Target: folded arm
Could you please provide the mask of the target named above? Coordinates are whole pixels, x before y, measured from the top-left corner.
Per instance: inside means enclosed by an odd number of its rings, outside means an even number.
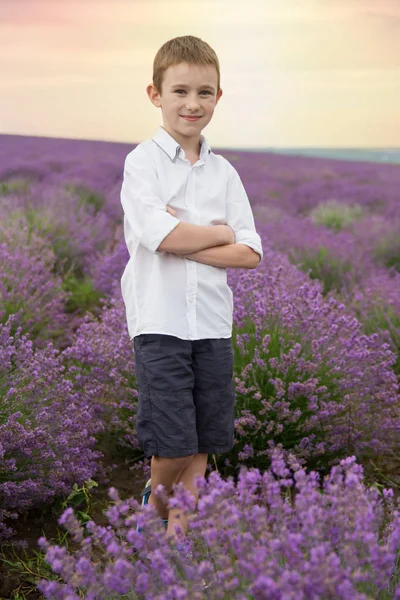
[[[226,268],[243,268],[251,269],[256,268],[261,259],[260,255],[248,246],[240,243],[235,243],[216,247],[212,247],[183,256],[190,260],[217,267]]]
[[[256,230],[252,210],[245,190],[239,175],[232,165],[229,165],[229,175],[226,200],[226,223],[235,234],[234,243],[217,247],[209,248],[186,255],[185,258],[213,266],[225,268],[246,268],[251,269],[256,268],[263,257],[262,241]]]
[[[235,239],[232,232],[226,225],[202,226],[183,222],[178,219],[175,212],[166,210],[162,197],[159,181],[156,175],[155,167],[149,163],[148,157],[139,149],[135,149],[126,158],[124,168],[124,176],[121,191],[121,200],[125,218],[134,235],[145,248],[156,254],[162,255],[169,252],[181,255],[193,253],[211,247],[215,247],[229,243]]]
[[[201,263],[224,268],[255,268],[262,257],[261,240],[255,231],[253,217],[247,197],[238,175],[231,166],[236,177],[231,172],[228,185],[226,225],[201,226],[180,221],[172,209],[168,210],[162,200],[160,185],[154,166],[150,164],[147,156],[137,148],[126,157],[123,182],[121,192],[121,201],[126,219],[134,235],[145,248],[154,253],[164,255],[167,251]]]

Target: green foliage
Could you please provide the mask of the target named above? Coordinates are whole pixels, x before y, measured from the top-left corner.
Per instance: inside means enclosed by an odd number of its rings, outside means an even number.
[[[393,366],[393,370],[400,375],[400,317],[395,311],[393,307],[384,303],[381,298],[371,298],[371,303],[366,311],[361,310],[357,305],[355,307],[356,317],[363,326],[365,333],[368,335],[381,331],[388,331],[393,346],[393,350],[397,353],[397,361]]]
[[[21,311],[18,319],[11,327],[10,332],[14,336],[19,326],[21,326],[23,333],[29,333],[30,339],[35,340],[38,336],[43,340],[56,340],[63,332],[54,321],[53,317],[44,310],[37,311],[38,307],[36,301],[31,305],[25,296],[14,293],[7,298],[2,298],[1,303],[1,308],[0,323],[5,325],[9,317]],[[57,296],[58,292],[62,290],[62,286],[56,286],[41,297],[43,302],[49,301]],[[9,292],[13,292],[12,285],[7,278],[7,274],[4,272],[1,282],[5,289]]]
[[[364,582],[358,583],[357,588],[361,593],[368,594],[367,598],[372,598],[376,600],[393,600],[396,587],[399,585],[400,581],[400,551],[399,551],[396,558],[394,567],[393,572],[388,585],[387,589],[383,590],[378,590],[376,586]]]
[[[83,270],[82,261],[78,255],[75,246],[75,241],[71,236],[66,225],[55,221],[51,213],[38,208],[26,207],[23,209],[16,209],[10,213],[10,224],[16,226],[19,220],[23,220],[28,229],[27,236],[28,240],[37,233],[52,249],[56,257],[54,268],[54,272],[62,275],[66,274],[72,269],[77,277],[83,277]]]
[[[29,600],[34,598],[40,600],[44,599],[43,595],[38,596],[37,583],[40,579],[63,581],[60,577],[54,573],[49,563],[45,560],[45,556],[42,551],[30,548],[19,547],[11,541],[6,543],[2,544],[2,551],[0,554],[0,563],[3,563],[7,572],[7,576],[17,584],[17,588],[13,591],[10,600]],[[69,543],[70,533],[57,526],[56,539],[49,539],[48,532],[41,529],[41,535],[60,547],[65,547],[68,551],[72,551],[73,547]],[[1,597],[0,600],[6,600],[6,598]]]
[[[69,313],[78,311],[83,313],[99,305],[99,301],[102,296],[101,292],[95,289],[91,278],[86,275],[81,279],[76,277],[75,273],[71,272],[66,275],[63,281],[63,289],[66,291],[71,293],[71,296],[67,299],[65,309]]]
[[[0,196],[4,196],[9,195],[15,193],[26,193],[29,189],[30,184],[29,180],[18,178],[20,179],[11,179],[7,181],[0,181]]]
[[[28,206],[23,209],[14,209],[8,216],[10,225],[17,227],[18,221],[22,220],[28,229],[29,233],[36,232],[45,235],[52,231],[52,224],[49,216],[44,214],[37,209]]]
[[[91,520],[90,514],[92,511],[92,497],[90,491],[93,487],[98,487],[98,483],[91,479],[87,479],[80,488],[75,482],[71,492],[65,500],[58,498],[55,500],[51,508],[54,515],[58,517],[60,513],[67,509],[68,507],[72,507],[75,515],[82,525],[84,525]]]
[[[2,300],[2,308],[5,312],[0,318],[0,323],[4,325],[7,321],[10,315],[15,314],[22,310],[20,320],[11,326],[10,334],[14,336],[19,326],[21,326],[24,333],[29,333],[30,338],[33,340],[39,337],[42,339],[55,340],[63,333],[62,329],[59,329],[51,317],[46,315],[45,311],[41,311],[39,316],[37,310],[33,311],[24,298],[15,297],[7,300]],[[24,326],[29,322],[31,323],[29,327]],[[56,295],[56,289],[53,294]]]
[[[311,344],[299,333],[287,331],[276,318],[266,321],[264,328],[259,333],[261,339],[268,334],[270,338],[266,354],[256,339],[254,323],[249,320],[237,333],[234,328],[232,335],[232,344],[235,349],[234,364],[235,373],[244,373],[241,377],[248,392],[242,393],[236,388],[235,419],[246,409],[262,423],[262,427],[256,430],[251,428],[240,434],[239,440],[229,455],[231,467],[224,467],[223,460],[217,456],[220,471],[227,475],[240,464],[238,455],[247,443],[253,446],[255,454],[267,448],[269,439],[273,439],[275,444],[282,444],[286,450],[295,449],[304,437],[315,436],[315,443],[324,442],[326,434],[322,426],[305,429],[307,422],[314,413],[308,407],[309,399],[304,395],[298,395],[289,401],[286,393],[284,400],[289,403],[289,412],[299,411],[299,418],[294,422],[283,420],[279,412],[280,400],[277,396],[276,388],[269,380],[280,380],[285,391],[291,383],[306,382],[313,378],[318,379],[318,388],[326,388],[325,393],[330,393],[330,402],[343,403],[343,398],[338,389],[339,373],[332,374],[331,367],[321,361],[315,370],[298,369],[296,359],[287,369],[282,365],[287,362],[288,353],[298,342],[301,346],[299,357],[313,364]],[[327,473],[331,460],[339,457],[340,451],[333,456],[327,452],[320,456],[316,455],[308,458],[308,466]],[[250,459],[251,465],[261,469],[269,469],[269,459],[264,455]],[[243,355],[237,346],[236,335],[248,336]],[[264,410],[260,400],[254,397],[253,389],[271,405],[265,414],[260,414],[260,410]],[[274,367],[269,363],[271,359],[278,359],[278,367]],[[267,432],[268,425],[272,427],[271,432]],[[254,359],[257,350],[257,360]],[[264,361],[264,365],[257,362]]]
[[[379,241],[374,248],[374,256],[377,261],[387,268],[393,268],[400,272],[400,231],[396,230],[393,230]]]
[[[336,231],[339,231],[348,226],[356,220],[360,219],[364,216],[363,208],[358,204],[350,204],[340,203],[333,199],[331,199],[316,206],[310,213],[312,221],[317,225],[323,225]]]
[[[301,251],[301,255],[300,260],[292,255],[289,253],[289,258],[291,262],[295,262],[298,267],[305,272],[309,272],[310,278],[320,280],[323,284],[323,294],[325,295],[334,290],[338,291],[341,290],[344,284],[344,278],[345,274],[351,271],[353,267],[350,262],[342,262],[333,257],[325,247],[321,246],[316,250],[305,249]]]
[[[66,190],[71,192],[78,197],[80,205],[87,206],[91,206],[94,208],[94,212],[97,213],[102,209],[105,203],[105,198],[98,193],[91,190],[85,186],[81,184],[67,184],[65,187]]]
[[[44,240],[48,240],[53,250],[59,261],[64,261],[71,255],[70,245],[73,240],[70,241],[70,236],[66,226],[54,221],[51,214],[44,211],[39,208],[34,208],[27,206],[22,209],[17,209],[11,212],[9,216],[10,225],[17,226],[18,221],[22,220],[28,229],[28,241],[33,234],[39,234]],[[67,263],[67,268],[71,265]]]

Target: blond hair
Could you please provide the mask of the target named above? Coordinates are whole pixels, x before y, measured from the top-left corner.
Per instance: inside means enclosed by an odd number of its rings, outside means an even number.
[[[183,62],[205,66],[210,64],[216,68],[218,78],[217,85],[217,93],[220,89],[220,69],[218,57],[213,49],[206,42],[195,36],[188,35],[174,38],[166,42],[161,46],[156,55],[153,64],[153,84],[157,89],[161,93],[164,74],[168,67],[176,65]]]

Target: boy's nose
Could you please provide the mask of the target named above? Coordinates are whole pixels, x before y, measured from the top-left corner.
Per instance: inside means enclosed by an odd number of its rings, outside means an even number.
[[[187,109],[193,111],[194,111],[199,107],[199,103],[197,101],[193,100],[187,103]]]

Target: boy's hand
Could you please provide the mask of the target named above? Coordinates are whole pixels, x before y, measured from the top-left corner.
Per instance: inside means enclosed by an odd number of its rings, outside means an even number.
[[[167,205],[166,207],[166,211],[170,214],[175,217],[177,217],[177,212],[173,209]]]

